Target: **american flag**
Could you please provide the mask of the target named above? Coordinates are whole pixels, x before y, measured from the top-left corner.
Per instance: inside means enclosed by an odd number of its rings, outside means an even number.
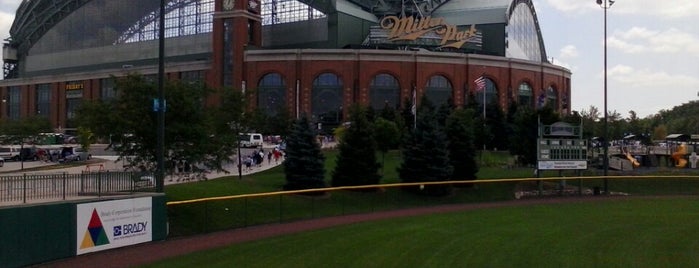
[[[473,81],[476,83],[476,89],[475,87],[476,92],[478,92],[484,90],[486,86],[486,79],[482,76]]]
[[[416,115],[416,88],[413,88],[412,95],[412,102],[411,111],[413,115]]]

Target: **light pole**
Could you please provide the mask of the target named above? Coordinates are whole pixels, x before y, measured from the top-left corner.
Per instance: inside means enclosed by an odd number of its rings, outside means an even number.
[[[608,123],[607,95],[607,10],[614,4],[615,0],[596,0],[596,2],[604,11],[604,120],[603,129],[604,133],[603,154],[603,165],[604,171],[603,175],[605,176],[604,183],[604,193],[609,195],[608,183],[608,179],[605,177],[608,175],[609,165],[608,148],[609,144]]]

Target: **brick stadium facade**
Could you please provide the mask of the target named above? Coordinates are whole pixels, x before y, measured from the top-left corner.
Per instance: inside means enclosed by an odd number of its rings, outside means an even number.
[[[169,36],[166,40],[166,78],[203,82],[215,88],[228,87],[245,91],[251,108],[259,108],[272,113],[283,106],[295,115],[308,114],[316,121],[331,126],[339,124],[350,104],[357,103],[379,108],[387,104],[397,107],[415,91],[418,97],[425,94],[438,105],[451,98],[456,105],[465,104],[470,94],[479,102],[496,103],[505,110],[512,101],[535,108],[545,103],[561,113],[568,113],[571,100],[570,70],[548,62],[532,3],[525,0],[495,0],[486,7],[467,1],[416,1],[423,4],[420,10],[402,10],[406,17],[391,16],[398,13],[392,1],[373,1],[386,4],[381,13],[367,1],[347,0],[326,6],[309,1],[274,1],[174,0],[169,2],[166,20],[179,22],[168,31],[196,28],[198,33]],[[122,76],[130,72],[137,72],[152,77],[157,73],[157,40],[142,37],[154,33],[147,26],[158,7],[136,1],[74,0],[75,6],[38,6],[36,1],[24,1],[18,10],[9,42],[4,45],[4,80],[0,80],[2,100],[1,118],[10,120],[37,115],[47,117],[57,129],[74,128],[73,112],[82,101],[115,97],[110,76]],[[105,22],[94,22],[94,29],[84,26],[82,39],[94,39],[60,47],[62,35],[51,33],[77,24],[70,21],[95,17],[87,12],[97,5],[109,10],[111,4],[114,13],[128,14],[112,18],[103,13]],[[294,21],[295,15],[277,6],[301,5],[310,17]],[[199,20],[189,26],[190,17],[181,15],[178,20],[167,20],[171,13],[185,14],[194,6]],[[478,91],[474,81],[483,76],[487,81],[485,91]],[[104,32],[117,32],[112,39],[102,37]],[[207,101],[211,106],[218,102],[215,96]],[[50,19],[31,22],[36,16]],[[134,2],[132,9],[125,9],[129,1]]]

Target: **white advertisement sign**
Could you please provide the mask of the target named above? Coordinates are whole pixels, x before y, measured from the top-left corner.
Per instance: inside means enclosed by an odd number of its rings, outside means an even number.
[[[145,198],[128,199],[100,202],[80,204],[77,205],[77,251],[77,255],[146,242],[152,241],[152,197],[143,197]]]
[[[587,169],[587,161],[583,160],[573,160],[569,161],[538,161],[538,170],[574,170]]]

